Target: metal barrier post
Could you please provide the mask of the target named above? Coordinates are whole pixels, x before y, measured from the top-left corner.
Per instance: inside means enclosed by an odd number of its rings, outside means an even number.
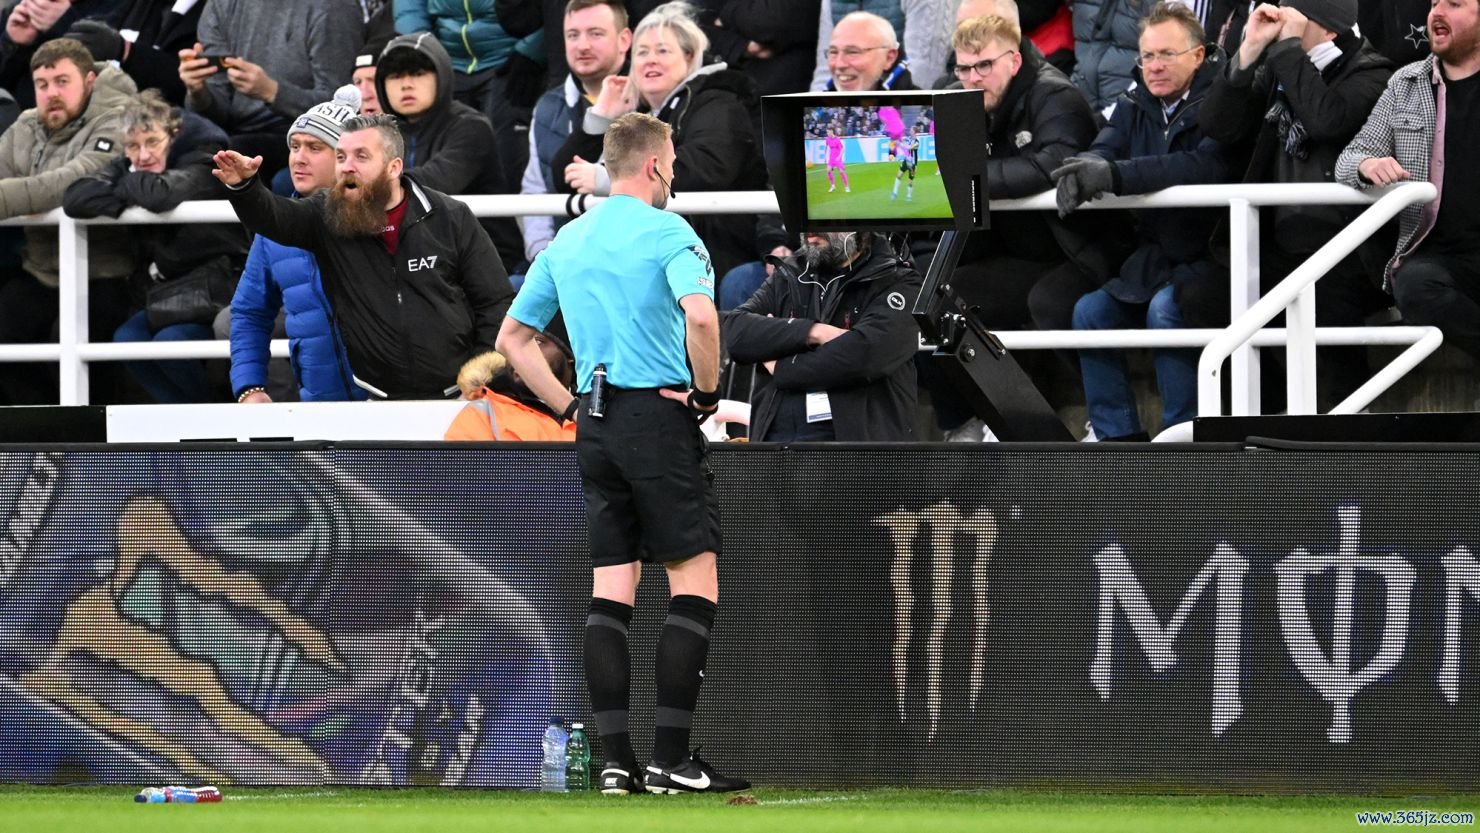
[[[1229,200],[1230,225],[1230,321],[1237,320],[1260,298],[1260,210],[1246,199],[1238,198]],[[1231,359],[1231,412],[1236,415],[1260,414],[1261,371],[1258,348],[1246,342],[1233,352]]]
[[[1311,283],[1301,290],[1286,310],[1286,327],[1289,337],[1286,347],[1287,414],[1313,414],[1317,412],[1317,383],[1315,337],[1316,317],[1315,284]]]
[[[79,352],[89,340],[88,228],[63,214],[58,221],[59,247],[59,308],[58,321],[60,356],[60,405],[84,405],[89,403],[88,367]]]

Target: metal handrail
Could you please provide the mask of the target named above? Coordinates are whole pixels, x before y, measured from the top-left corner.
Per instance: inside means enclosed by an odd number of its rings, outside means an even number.
[[[1134,209],[1203,207],[1224,208],[1233,200],[1244,200],[1254,206],[1322,205],[1363,205],[1375,202],[1374,195],[1336,184],[1244,184],[1175,186],[1150,194],[1130,196],[1105,196],[1082,205],[1079,210]],[[529,215],[572,216],[601,202],[606,197],[553,195],[456,195],[478,217],[516,217]],[[747,214],[774,213],[779,210],[774,192],[768,191],[719,191],[676,193],[667,209],[679,214]],[[73,221],[81,225],[143,225],[236,222],[237,217],[226,200],[190,201],[169,212],[153,213],[137,207],[126,209],[117,219],[99,218]],[[1055,192],[1048,191],[1028,198],[991,200],[990,211],[1056,210]],[[60,208],[47,212],[0,220],[0,226],[59,225],[65,216]]]
[[[1221,378],[1222,364],[1258,330],[1288,308],[1296,307],[1287,318],[1300,335],[1286,343],[1289,360],[1287,407],[1290,413],[1312,413],[1314,409],[1314,329],[1313,285],[1398,213],[1412,205],[1429,202],[1437,197],[1437,189],[1429,182],[1409,182],[1388,189],[1374,203],[1241,315],[1202,351],[1198,366],[1198,413],[1203,416],[1222,415]],[[1439,346],[1426,332],[1409,350],[1432,344],[1420,359]]]
[[[7,226],[57,225],[61,245],[59,343],[0,345],[0,362],[57,361],[61,367],[61,404],[84,404],[87,400],[87,363],[101,361],[229,357],[229,344],[217,341],[88,344],[87,339],[87,282],[76,279],[87,270],[87,228],[96,225],[144,225],[237,222],[229,201],[186,202],[173,211],[156,214],[137,208],[128,209],[118,218],[72,219],[59,210],[0,221]],[[1230,211],[1232,318],[1240,321],[1252,302],[1249,291],[1257,292],[1258,210],[1261,206],[1306,205],[1366,205],[1431,185],[1409,182],[1383,192],[1362,192],[1337,184],[1252,184],[1176,186],[1147,195],[1104,197],[1080,206],[1084,210],[1175,208],[1226,208]],[[1233,348],[1234,413],[1257,412],[1257,362],[1252,361],[1254,348],[1284,342],[1302,363],[1306,361],[1302,352],[1314,343],[1389,343],[1426,344],[1427,331],[1413,328],[1357,328],[1367,335],[1331,333],[1297,326],[1295,337],[1271,330],[1254,339],[1240,338]],[[1208,346],[1228,344],[1213,335],[1219,331],[1130,330],[1085,332],[1013,331],[998,334],[1009,349]],[[529,215],[572,216],[590,208],[605,198],[556,195],[480,195],[459,197],[478,217],[515,217]],[[667,209],[682,214],[758,214],[778,211],[774,192],[686,192],[672,198]],[[1056,210],[1055,194],[1047,192],[1028,198],[991,201],[991,211]],[[1313,354],[1291,377],[1302,383],[1314,379]],[[272,341],[273,356],[287,356],[287,340]],[[1412,367],[1421,356],[1394,361]],[[1297,321],[1314,318],[1308,311],[1291,317]],[[1330,338],[1360,338],[1357,342],[1330,342]],[[1433,198],[1413,196],[1405,204]]]

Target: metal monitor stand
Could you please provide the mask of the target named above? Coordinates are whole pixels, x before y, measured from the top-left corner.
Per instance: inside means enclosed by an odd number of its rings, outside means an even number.
[[[967,233],[952,230],[943,232],[912,312],[923,334],[938,346],[932,357],[952,384],[967,396],[976,415],[981,418],[999,439],[1007,441],[1070,441],[1074,439],[1034,384],[1003,345],[983,324],[975,308],[967,305],[948,282],[966,245]]]

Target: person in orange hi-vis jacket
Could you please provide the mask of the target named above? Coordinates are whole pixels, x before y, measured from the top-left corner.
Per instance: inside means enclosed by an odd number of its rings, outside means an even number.
[[[457,381],[464,400],[469,401],[449,426],[443,437],[448,441],[571,441],[575,440],[576,424],[574,420],[564,422],[524,385],[522,380],[500,353],[491,351],[468,360],[460,370]],[[574,379],[573,360],[558,337],[542,334],[537,338],[554,374],[569,387]]]

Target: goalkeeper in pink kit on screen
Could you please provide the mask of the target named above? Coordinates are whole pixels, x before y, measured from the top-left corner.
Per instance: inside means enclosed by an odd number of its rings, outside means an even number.
[[[836,128],[829,128],[827,137],[825,141],[827,152],[827,176],[830,184],[829,193],[836,191],[835,171],[841,176],[845,193],[852,192],[845,167],[843,141],[837,134]]]

